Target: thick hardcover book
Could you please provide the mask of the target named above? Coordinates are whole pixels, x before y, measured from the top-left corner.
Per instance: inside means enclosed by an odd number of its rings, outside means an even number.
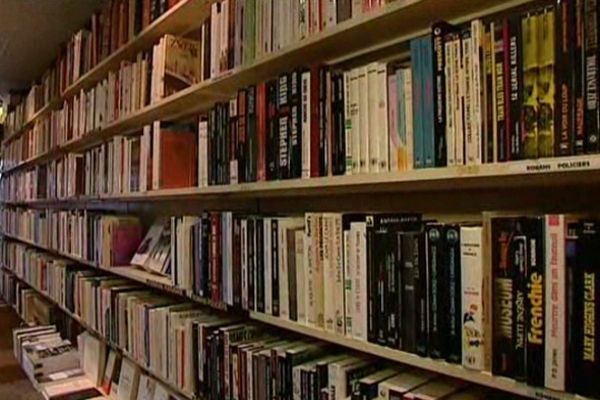
[[[433,24],[432,28],[433,46],[433,64],[434,105],[434,128],[435,150],[435,166],[447,166],[446,118],[447,112],[446,106],[447,102],[446,95],[446,56],[444,46],[444,38],[447,34],[456,30],[456,27],[443,21],[441,21]]]
[[[509,106],[506,110],[507,128],[507,133],[509,144],[510,160],[516,160],[520,159],[522,155],[521,142],[521,124],[520,113],[523,94],[522,93],[523,78],[522,69],[522,51],[523,47],[520,42],[521,34],[521,20],[520,15],[516,14],[509,17],[507,22],[508,30],[508,39],[504,46],[509,50],[506,53],[508,57],[505,57],[505,63],[508,63],[508,75],[506,79],[509,94],[508,99]]]
[[[514,336],[515,332],[514,325],[514,271],[511,255],[511,251],[515,237],[519,236],[518,229],[518,221],[514,218],[494,218],[491,223],[492,247],[492,297],[494,302],[493,309],[493,351],[492,374],[513,377],[514,363],[513,350],[515,342]]]
[[[555,108],[556,112],[555,131],[555,154],[562,156],[571,155],[573,151],[574,133],[574,104],[573,89],[574,77],[572,72],[574,69],[574,49],[573,42],[575,38],[575,2],[567,0],[557,0],[557,11],[556,31],[555,35],[556,45],[555,56],[561,61],[556,63],[555,69],[556,77],[556,101]]]
[[[556,25],[555,18],[555,12],[553,7],[548,7],[543,10],[539,16],[538,31],[538,41],[539,45],[538,54],[539,59],[538,92],[539,105],[538,122],[538,157],[550,157],[554,156],[555,122],[555,92],[556,88],[555,69],[555,29]],[[598,140],[598,106],[596,100],[595,114],[596,112],[596,145]],[[594,98],[597,97],[597,93],[593,93]]]
[[[543,386],[545,377],[545,306],[544,302],[545,276],[544,218],[527,218],[524,224],[524,231],[527,236],[527,293],[526,306],[527,348],[526,352],[527,378],[527,383],[536,386]]]
[[[578,234],[576,271],[574,275],[576,291],[574,293],[575,308],[579,309],[576,334],[577,352],[575,359],[579,365],[575,376],[576,380],[575,392],[582,395],[597,398],[600,394],[600,384],[598,380],[598,374],[600,370],[600,354],[597,319],[600,301],[597,289],[600,275],[598,268],[600,261],[600,253],[598,246],[600,235],[600,224],[596,221],[582,221]]]
[[[493,63],[495,82],[494,88],[495,108],[495,127],[496,157],[497,161],[501,162],[509,160],[507,143],[506,114],[508,103],[508,97],[506,93],[506,85],[507,73],[505,65],[509,65],[504,60],[509,58],[505,51],[505,33],[508,29],[508,23],[502,20],[498,20],[493,23],[492,41],[493,55],[494,62]]]
[[[584,0],[584,59],[585,65],[584,69],[585,93],[584,123],[585,139],[585,153],[597,153],[600,149],[600,109],[598,99],[598,10],[597,0]],[[550,18],[550,14],[554,15],[553,11],[549,11],[543,14],[548,15],[548,23],[555,18]],[[541,52],[542,58],[547,55]]]
[[[443,255],[441,268],[446,271],[448,289],[447,296],[447,315],[442,317],[447,319],[447,348],[446,359],[450,362],[460,364],[462,359],[462,316],[461,299],[462,295],[461,288],[460,235],[460,226],[456,225],[445,225],[443,231]],[[442,280],[441,284],[446,284]]]
[[[429,294],[429,314],[428,318],[430,323],[429,336],[429,355],[433,358],[446,358],[448,353],[449,325],[449,308],[451,300],[449,297],[450,287],[448,266],[444,264],[445,253],[444,242],[444,226],[441,224],[431,224],[426,227],[427,255],[426,259],[427,265],[428,279],[430,287]]]

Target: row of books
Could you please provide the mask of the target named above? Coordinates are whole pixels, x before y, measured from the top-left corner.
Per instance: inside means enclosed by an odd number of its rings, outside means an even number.
[[[183,393],[201,395],[206,399],[261,398],[308,399],[327,398],[334,399],[383,397],[392,399],[399,395],[417,399],[433,398],[480,399],[496,397],[491,390],[472,387],[461,381],[395,365],[357,354],[345,354],[333,345],[295,337],[264,328],[257,324],[244,322],[236,317],[221,317],[188,304],[181,304],[118,278],[95,274],[85,275],[75,271],[72,282],[75,314],[109,340],[125,350],[134,360],[181,389]],[[104,372],[102,382],[106,382],[109,375],[114,376],[117,356],[108,353],[105,364],[111,373]],[[140,374],[134,363],[129,362],[128,368],[133,368],[133,378],[124,382],[138,382]],[[40,272],[38,276],[53,280],[56,274]],[[123,359],[120,373],[128,360]],[[36,262],[32,268],[45,266]],[[120,392],[122,379],[117,383]]]
[[[91,213],[84,211],[41,210],[29,209],[3,209],[0,218],[3,228],[3,232],[28,240],[42,246],[103,267],[125,266],[129,264],[142,239],[142,226],[139,218],[134,216]]]
[[[169,278],[174,286],[212,302],[264,313],[336,334],[455,363],[557,390],[594,396],[598,389],[584,383],[599,369],[595,348],[596,335],[590,315],[579,310],[596,308],[598,301],[591,289],[597,273],[586,263],[595,253],[592,249],[598,238],[597,221],[561,215],[531,216],[506,216],[484,213],[483,221],[457,224],[423,220],[420,215],[312,213],[294,216],[244,215],[229,212],[201,214],[160,219],[151,226],[129,263]],[[6,209],[3,215],[4,226],[11,230],[25,215],[30,220],[20,225],[36,231],[35,224],[52,211],[14,211]],[[73,241],[72,230],[66,229],[60,240]],[[67,220],[77,212],[61,211]],[[99,242],[92,236],[91,243]]]
[[[69,87],[99,63],[122,46],[129,42],[152,22],[177,4],[181,0],[110,0],[105,3],[101,9],[93,14],[87,26],[73,34],[71,38],[65,43],[58,57],[51,67],[41,76],[39,84],[34,84],[26,100],[8,113],[7,120],[7,130],[9,136],[21,128],[25,122],[31,118],[33,114],[51,101],[57,98]]]
[[[54,323],[53,319],[54,313],[53,306],[37,293],[25,285],[15,280],[13,276],[9,274],[2,274],[0,277],[0,294],[8,304],[14,305],[15,310],[24,322],[29,325],[47,324]]]

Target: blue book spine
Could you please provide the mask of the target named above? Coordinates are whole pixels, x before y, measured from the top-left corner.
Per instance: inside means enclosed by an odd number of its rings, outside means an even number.
[[[423,88],[422,98],[423,102],[422,117],[422,129],[424,161],[423,163],[425,168],[435,167],[435,147],[434,114],[434,98],[433,75],[433,49],[431,36],[428,36],[421,39],[421,58],[422,72],[421,77]]]
[[[421,39],[413,39],[410,44],[411,56],[413,99],[413,122],[414,142],[413,140],[414,152],[413,157],[415,169],[423,168],[424,164],[423,141],[422,108],[423,104],[422,97],[423,93],[422,76],[421,53],[420,49],[421,45]]]

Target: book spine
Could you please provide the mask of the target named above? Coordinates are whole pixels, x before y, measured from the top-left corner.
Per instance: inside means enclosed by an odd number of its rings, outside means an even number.
[[[462,363],[464,367],[477,370],[483,370],[485,356],[484,351],[483,291],[482,258],[482,227],[461,227],[460,235],[461,241],[461,261],[462,301],[462,334],[463,338]]]
[[[565,237],[566,229],[563,215],[546,215],[545,220],[545,248],[546,260],[545,272],[547,279],[545,291],[545,303],[547,311],[545,317],[545,335],[546,339],[545,348],[545,358],[547,362],[547,367],[545,373],[545,387],[560,391],[565,391],[565,378],[566,364],[565,360],[566,350],[566,282],[565,249]]]
[[[574,38],[573,42],[574,48],[574,63],[572,71],[573,79],[574,118],[574,127],[575,137],[573,154],[583,154],[585,150],[585,128],[584,117],[585,113],[584,72],[585,61],[584,44],[584,0],[575,0]]]
[[[444,43],[444,38],[452,28],[445,23],[441,22],[433,25],[432,29],[433,51],[433,60],[434,64],[433,69],[434,100],[434,126],[435,148],[435,166],[447,166],[447,149],[446,114],[447,116],[446,104],[448,100],[446,96],[446,55]]]
[[[267,180],[267,151],[268,112],[268,98],[267,83],[261,83],[257,86],[256,93],[256,121],[256,139],[256,181],[263,181]]]
[[[257,144],[258,146],[257,137],[257,119],[256,108],[257,104],[256,91],[256,86],[252,86],[247,89],[247,117],[246,121],[247,143],[245,152],[246,166],[246,175],[245,182],[253,182],[257,180],[257,163],[258,157]]]
[[[574,8],[575,2],[562,0],[558,0],[557,4],[556,43],[556,47],[555,54],[561,62],[556,63],[556,111],[555,154],[559,156],[571,155],[573,150],[574,126],[573,78],[574,58],[573,44],[574,36]]]
[[[322,167],[321,162],[321,150],[324,145],[322,141],[321,100],[321,88],[323,83],[321,81],[321,68],[317,66],[312,68],[311,67],[309,93],[310,99],[310,139],[309,143],[310,161],[310,177],[317,177],[321,176],[321,171]]]
[[[513,311],[513,271],[510,257],[511,253],[511,239],[514,235],[511,219],[492,221],[492,263],[493,267],[492,276],[493,285],[492,296],[494,302],[493,309],[493,325],[494,329],[493,336],[493,351],[492,374],[513,377],[513,369],[514,328]],[[501,223],[506,221],[506,225]]]
[[[271,288],[272,290],[272,315],[278,317],[280,313],[279,283],[280,279],[279,272],[279,252],[282,250],[279,248],[278,227],[279,222],[277,218],[273,218],[271,221],[271,230],[269,234],[271,235],[271,262],[272,284]]]
[[[265,298],[265,282],[266,284],[265,275],[265,254],[264,252],[265,234],[269,235],[269,232],[264,232],[264,224],[263,219],[256,218],[255,223],[256,237],[254,249],[255,253],[255,279],[256,287],[255,292],[256,311],[264,313],[266,311]]]
[[[429,356],[433,358],[445,358],[447,349],[445,341],[448,329],[445,323],[447,315],[440,309],[444,300],[441,292],[444,286],[449,284],[441,278],[443,257],[442,242],[443,238],[441,225],[432,225],[427,227],[426,237],[427,241],[427,255],[426,260],[427,264],[429,285],[431,289],[429,293],[429,314],[428,318],[430,322],[429,341]]]
[[[527,236],[522,232],[522,228],[518,228],[516,233],[513,237],[509,250],[509,255],[513,276],[514,302],[513,300],[514,348],[513,377],[519,381],[526,381],[526,358],[527,336],[526,302],[527,294]]]
[[[343,336],[345,333],[345,302],[344,289],[345,285],[344,266],[343,260],[344,260],[343,234],[342,227],[342,216],[337,214],[332,217],[332,255],[331,262],[334,264],[333,267],[335,271],[335,322],[334,328],[336,333]]]
[[[278,102],[278,152],[277,157],[279,174],[279,179],[286,179],[290,177],[290,137],[290,127],[291,123],[290,118],[290,105],[291,75],[287,74],[284,74],[279,77],[278,96],[277,94]]]
[[[378,333],[378,305],[381,294],[379,292],[379,277],[382,275],[380,271],[382,258],[381,254],[383,250],[381,246],[381,237],[376,237],[375,218],[377,217],[372,215],[366,217],[367,225],[367,246],[366,250],[367,254],[367,301],[367,340],[372,343],[377,343]]]
[[[442,268],[447,269],[448,279],[448,312],[447,317],[448,331],[448,350],[446,359],[450,362],[460,364],[462,361],[462,335],[461,290],[461,268],[460,257],[461,253],[460,242],[460,227],[457,225],[447,225],[444,230],[444,254],[443,252],[444,262]]]
[[[600,363],[597,316],[599,311],[600,300],[596,289],[599,283],[599,274],[596,266],[600,260],[600,253],[597,248],[599,236],[599,229],[597,221],[583,221],[578,234],[577,255],[577,267],[574,278],[576,287],[580,291],[575,291],[575,307],[579,309],[577,326],[581,327],[576,333],[577,350],[576,361],[579,365],[577,371],[575,392],[584,396],[597,397],[600,393],[600,385],[597,380]]]
[[[411,68],[413,77],[412,82],[413,106],[414,134],[414,169],[424,168],[424,164],[423,121],[423,83],[423,67],[421,47],[420,41],[423,39],[414,39],[410,42],[411,62]]]
[[[266,180],[274,180],[279,179],[279,154],[280,150],[279,135],[278,102],[278,84],[276,80],[267,82],[267,131],[266,154]]]
[[[401,311],[403,325],[402,334],[402,350],[407,352],[416,353],[417,310],[418,304],[416,298],[416,286],[419,282],[414,278],[418,273],[418,265],[415,265],[414,255],[417,251],[417,239],[415,233],[407,233],[402,235],[401,239],[402,251],[401,249],[402,259],[402,281],[403,285],[402,292],[402,313]]]
[[[538,75],[539,71],[538,54],[538,32],[539,16],[533,12],[522,16],[521,20],[522,28],[523,63],[523,105],[522,110],[523,138],[523,158],[538,158],[538,117],[539,113],[538,94]]]
[[[538,123],[539,136],[538,145],[538,157],[550,157],[554,156],[555,142],[555,95],[556,87],[555,64],[555,29],[556,25],[555,16],[555,11],[553,7],[548,7],[539,15],[538,34],[538,42],[540,47],[538,51],[539,64],[538,87],[539,108]],[[599,109],[596,99],[595,104],[595,117],[596,135],[595,146],[597,146],[598,138],[598,113]],[[597,68],[594,77],[595,83],[597,80]],[[597,98],[597,92],[595,92],[592,97]],[[597,59],[596,53],[593,58]]]
[[[566,335],[566,347],[567,351],[565,355],[566,366],[565,377],[565,385],[567,391],[574,392],[576,387],[580,363],[580,354],[578,340],[578,331],[580,324],[581,309],[578,303],[577,293],[581,293],[581,289],[577,276],[577,262],[579,223],[572,221],[565,221],[566,229],[565,243],[566,291],[566,320],[567,324]]]
[[[584,0],[584,58],[585,88],[584,129],[586,137],[585,148],[585,153],[596,153],[600,150],[600,146],[599,142],[600,138],[600,127],[599,114],[600,108],[598,102],[598,13],[598,5],[596,0]],[[545,13],[549,24],[551,21],[550,12]],[[549,57],[546,54],[540,53],[543,58]]]
[[[302,123],[303,119],[302,110],[302,76],[300,72],[296,70],[291,73],[290,108],[290,125],[289,152],[289,178],[302,178],[302,141],[303,137],[302,132]]]
[[[427,266],[425,243],[425,236],[424,232],[419,232],[415,237],[415,252],[413,253],[414,263],[417,269],[415,278],[416,282],[416,299],[417,303],[416,318],[416,353],[424,357],[428,355],[429,341],[429,291],[430,287]]]
[[[423,79],[422,83],[423,87],[423,115],[422,113],[423,122],[422,126],[423,132],[424,167],[428,168],[436,166],[435,162],[436,144],[434,134],[434,101],[433,74],[433,55],[432,42],[430,37],[426,37],[421,40],[421,57],[423,69]]]
[[[352,112],[353,112],[351,95],[351,89],[352,71],[347,71],[343,73],[343,79],[342,83],[343,89],[343,108],[344,124],[343,128],[344,132],[344,173],[347,175],[351,175],[353,170],[353,131],[352,133],[353,125],[353,119]]]
[[[521,120],[519,116],[521,108],[521,99],[523,91],[522,86],[522,47],[520,42],[521,34],[521,22],[519,14],[508,17],[508,55],[509,75],[507,80],[509,83],[509,106],[506,113],[507,123],[507,133],[510,145],[509,148],[511,160],[517,160],[522,157],[521,140]]]
[[[508,161],[507,149],[505,145],[507,133],[506,128],[506,110],[507,98],[505,92],[505,80],[506,78],[504,65],[506,56],[504,49],[504,31],[505,27],[502,21],[496,21],[493,27],[493,45],[495,93],[495,125],[496,159],[500,162]]]
[[[344,283],[345,320],[344,324],[345,328],[345,336],[352,338],[352,324],[353,302],[353,273],[354,269],[353,267],[354,263],[353,252],[353,238],[350,229],[345,229],[343,232],[344,258],[344,273],[345,285]]]
[[[531,218],[526,222],[527,246],[526,254],[528,255],[527,272],[527,298],[526,302],[527,330],[527,347],[526,351],[527,379],[527,383],[536,386],[543,386],[545,374],[545,330],[544,321],[545,315],[544,292],[545,285],[544,262],[544,246],[543,225],[541,220],[537,218]]]
[[[301,81],[301,122],[302,120],[301,129],[301,152],[302,178],[310,178],[311,164],[311,154],[310,150],[311,142],[311,121],[312,117],[311,94],[311,71],[302,72]]]

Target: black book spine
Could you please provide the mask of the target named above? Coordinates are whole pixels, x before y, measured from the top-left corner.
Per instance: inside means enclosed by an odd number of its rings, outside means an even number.
[[[496,116],[495,121],[496,129],[497,155],[497,160],[501,162],[508,160],[506,144],[506,138],[507,134],[506,127],[506,108],[505,78],[506,80],[504,62],[505,64],[505,56],[504,45],[505,37],[504,33],[505,29],[505,23],[501,20],[494,22],[494,28],[492,33],[494,57],[495,83],[494,87],[496,103]]]
[[[209,111],[208,122],[208,129],[207,152],[208,178],[208,184],[213,185],[216,183],[214,167],[215,152],[216,120],[216,106]]]
[[[429,319],[430,323],[429,338],[429,355],[433,358],[446,358],[448,353],[448,307],[449,303],[448,292],[448,279],[447,268],[444,268],[444,256],[443,235],[444,227],[438,224],[428,225],[426,232],[427,246],[426,248],[427,254],[426,260],[429,277],[430,292],[429,290]]]
[[[573,77],[574,114],[574,127],[575,133],[574,154],[583,154],[585,149],[585,125],[584,121],[585,107],[584,102],[585,98],[584,81],[585,74],[584,69],[585,65],[584,58],[584,0],[575,0],[575,32],[573,44],[574,46],[574,63],[572,71]]]
[[[272,282],[272,316],[279,316],[279,307],[280,303],[279,294],[279,252],[278,227],[278,219],[274,217],[271,221],[271,260]]]
[[[415,264],[415,259],[414,255],[418,250],[418,234],[413,232],[403,234],[401,239],[402,247],[402,279],[403,283],[402,294],[402,319],[403,323],[402,338],[402,350],[413,353],[416,352],[417,316],[417,309],[418,303],[416,297],[416,287],[418,280],[416,277],[418,273],[418,264]]]
[[[388,329],[388,318],[390,314],[390,293],[388,284],[389,282],[388,278],[392,273],[393,262],[390,262],[390,244],[392,232],[386,230],[376,235],[376,240],[380,247],[380,253],[378,257],[378,274],[377,278],[376,323],[377,328],[376,333],[376,342],[381,345],[387,345]]]
[[[434,103],[434,125],[435,167],[447,166],[446,118],[447,113],[446,106],[447,102],[446,97],[446,64],[444,42],[445,35],[456,30],[453,26],[443,21],[441,21],[433,24],[432,29],[433,51],[433,67]]]
[[[366,236],[367,242],[367,326],[367,340],[372,343],[377,343],[377,325],[378,317],[377,313],[378,287],[378,281],[380,264],[379,264],[381,248],[375,245],[379,244],[376,238],[376,230],[378,227],[375,220],[378,216],[369,216],[366,218],[367,224],[367,232]]]
[[[526,363],[527,328],[526,309],[527,287],[527,237],[522,233],[522,228],[518,225],[517,232],[511,241],[509,250],[511,259],[510,259],[513,276],[513,333],[514,337],[513,342],[514,347],[513,356],[514,360],[512,364],[513,368],[513,377],[519,381],[525,381],[527,376]]]
[[[247,89],[247,109],[246,130],[247,134],[246,157],[246,182],[252,182],[256,181],[257,140],[256,131],[256,86],[252,86]]]
[[[507,116],[509,123],[507,127],[510,144],[510,160],[516,160],[522,158],[521,138],[522,134],[521,129],[521,121],[520,116],[522,104],[523,73],[522,64],[521,28],[521,19],[519,15],[513,15],[508,18],[508,50],[509,75],[507,80],[509,91],[509,111]]]
[[[237,151],[239,144],[239,128],[238,121],[239,117],[238,112],[238,101],[237,96],[230,101],[229,114],[228,133],[226,137],[228,141],[227,151],[228,155],[228,159],[227,166],[228,172],[226,176],[227,183],[231,184],[234,176],[237,181],[239,181],[239,177],[237,168],[239,161],[237,155]],[[231,170],[233,166],[237,169],[235,171]]]
[[[329,122],[327,120],[327,92],[328,78],[327,69],[323,67],[319,69],[319,88],[318,86],[319,113],[319,176],[326,176],[328,172],[328,166],[330,161],[328,155],[330,150],[328,144],[329,143],[328,136],[328,126]]]
[[[230,151],[233,132],[230,131],[230,122],[229,106],[226,102],[223,107],[223,111],[221,121],[221,136],[222,144],[221,151],[222,169],[221,184],[230,184]]]
[[[573,86],[574,52],[573,45],[575,37],[574,21],[575,7],[575,2],[568,0],[558,0],[557,5],[556,38],[556,59],[560,61],[555,64],[556,72],[556,115],[555,154],[562,156],[571,155],[573,151],[574,139],[574,109]]]
[[[524,229],[527,236],[527,254],[528,258],[527,267],[527,299],[526,304],[527,326],[527,348],[526,352],[527,378],[527,383],[536,386],[543,386],[545,378],[545,339],[544,290],[545,286],[544,281],[544,264],[543,221],[541,218],[528,218],[525,224]]]
[[[513,273],[511,259],[511,243],[515,234],[515,220],[510,218],[499,218],[492,221],[492,268],[493,328],[493,351],[492,374],[497,375],[512,377],[513,373],[514,322],[513,317]]]
[[[462,308],[461,293],[462,295],[461,276],[460,251],[460,226],[456,225],[446,225],[443,232],[444,238],[444,243],[443,264],[442,268],[446,271],[448,286],[448,300],[447,316],[448,336],[446,340],[448,347],[446,358],[451,363],[462,363],[462,316],[461,312]]]
[[[277,81],[270,81],[267,85],[267,126],[268,124],[267,133],[268,137],[267,138],[267,180],[275,180],[279,178],[279,163],[278,159],[279,151],[279,121],[277,117],[277,104],[278,86]]]
[[[238,216],[233,216],[233,243],[229,244],[233,247],[233,295],[233,306],[237,308],[241,308],[241,294],[242,290],[241,283],[241,245],[242,241],[241,234],[241,221]]]
[[[415,278],[416,284],[416,297],[418,306],[416,316],[416,326],[417,330],[416,347],[416,353],[422,356],[428,356],[429,340],[429,323],[428,319],[429,299],[429,284],[425,248],[425,236],[424,232],[420,232],[415,238],[415,246],[414,261],[416,268],[416,274]]]
[[[345,174],[346,166],[346,158],[345,123],[344,94],[345,96],[343,74],[337,74],[335,81],[336,84],[334,88],[336,100],[336,111],[334,115],[334,132],[336,139],[336,150],[337,160],[335,165],[334,174],[339,175]]]
[[[211,273],[212,269],[212,263],[210,255],[211,243],[212,239],[210,233],[210,219],[207,213],[202,216],[202,230],[201,234],[202,240],[202,257],[204,261],[202,267],[203,285],[203,289],[204,297],[210,299],[211,297],[211,281],[212,277]]]
[[[291,123],[290,118],[290,86],[291,75],[287,74],[284,74],[279,77],[278,92],[278,142],[277,160],[279,172],[279,179],[287,179],[290,175],[289,163],[290,155],[290,127]]]
[[[395,301],[392,305],[393,309],[390,313],[390,321],[388,325],[388,345],[393,348],[398,349],[402,349],[402,334],[404,325],[403,320],[403,286],[402,241],[402,232],[399,231],[394,234],[393,240],[394,256],[394,275],[393,277],[395,289]]]
[[[265,293],[264,270],[264,244],[264,224],[262,218],[258,218],[255,220],[256,240],[255,244],[256,264],[255,268],[256,284],[256,308],[258,312],[265,312]]]
[[[301,126],[302,118],[301,95],[301,74],[299,70],[296,70],[291,73],[290,88],[290,129],[289,152],[289,160],[290,178],[300,178],[302,169],[302,143]]]
[[[577,254],[577,267],[574,277],[580,290],[575,293],[575,307],[579,307],[580,313],[578,347],[579,354],[577,357],[580,362],[577,377],[576,393],[586,396],[596,398],[600,397],[600,383],[598,379],[600,368],[600,354],[597,316],[600,311],[600,298],[596,289],[600,283],[600,274],[598,270],[600,263],[600,252],[597,247],[600,242],[600,224],[596,221],[586,221],[581,223],[578,239]]]
[[[597,153],[600,148],[599,140],[600,138],[600,129],[598,95],[598,23],[597,0],[585,0],[584,5],[584,36],[585,72],[585,97],[584,128],[586,136],[586,140],[585,147],[586,153]]]
[[[237,104],[238,108],[237,115],[238,113],[238,139],[236,152],[236,156],[238,164],[238,168],[237,172],[238,182],[242,183],[247,181],[247,127],[247,117],[248,91],[243,89],[238,92],[238,100]]]
[[[581,307],[577,301],[582,291],[577,278],[578,236],[579,228],[578,223],[571,222],[567,226],[567,234],[565,240],[565,254],[567,278],[566,296],[567,314],[567,333],[566,374],[566,390],[570,392],[574,392],[576,387],[579,369],[581,363],[579,337],[580,339],[579,329],[581,326]]]
[[[385,242],[386,250],[384,255],[385,265],[385,278],[383,283],[385,287],[385,307],[386,313],[384,313],[381,323],[385,328],[383,332],[383,336],[379,343],[398,349],[399,344],[399,336],[398,321],[400,317],[398,303],[400,288],[398,280],[398,271],[400,264],[396,254],[398,254],[397,243],[398,232],[394,230],[386,235]]]

